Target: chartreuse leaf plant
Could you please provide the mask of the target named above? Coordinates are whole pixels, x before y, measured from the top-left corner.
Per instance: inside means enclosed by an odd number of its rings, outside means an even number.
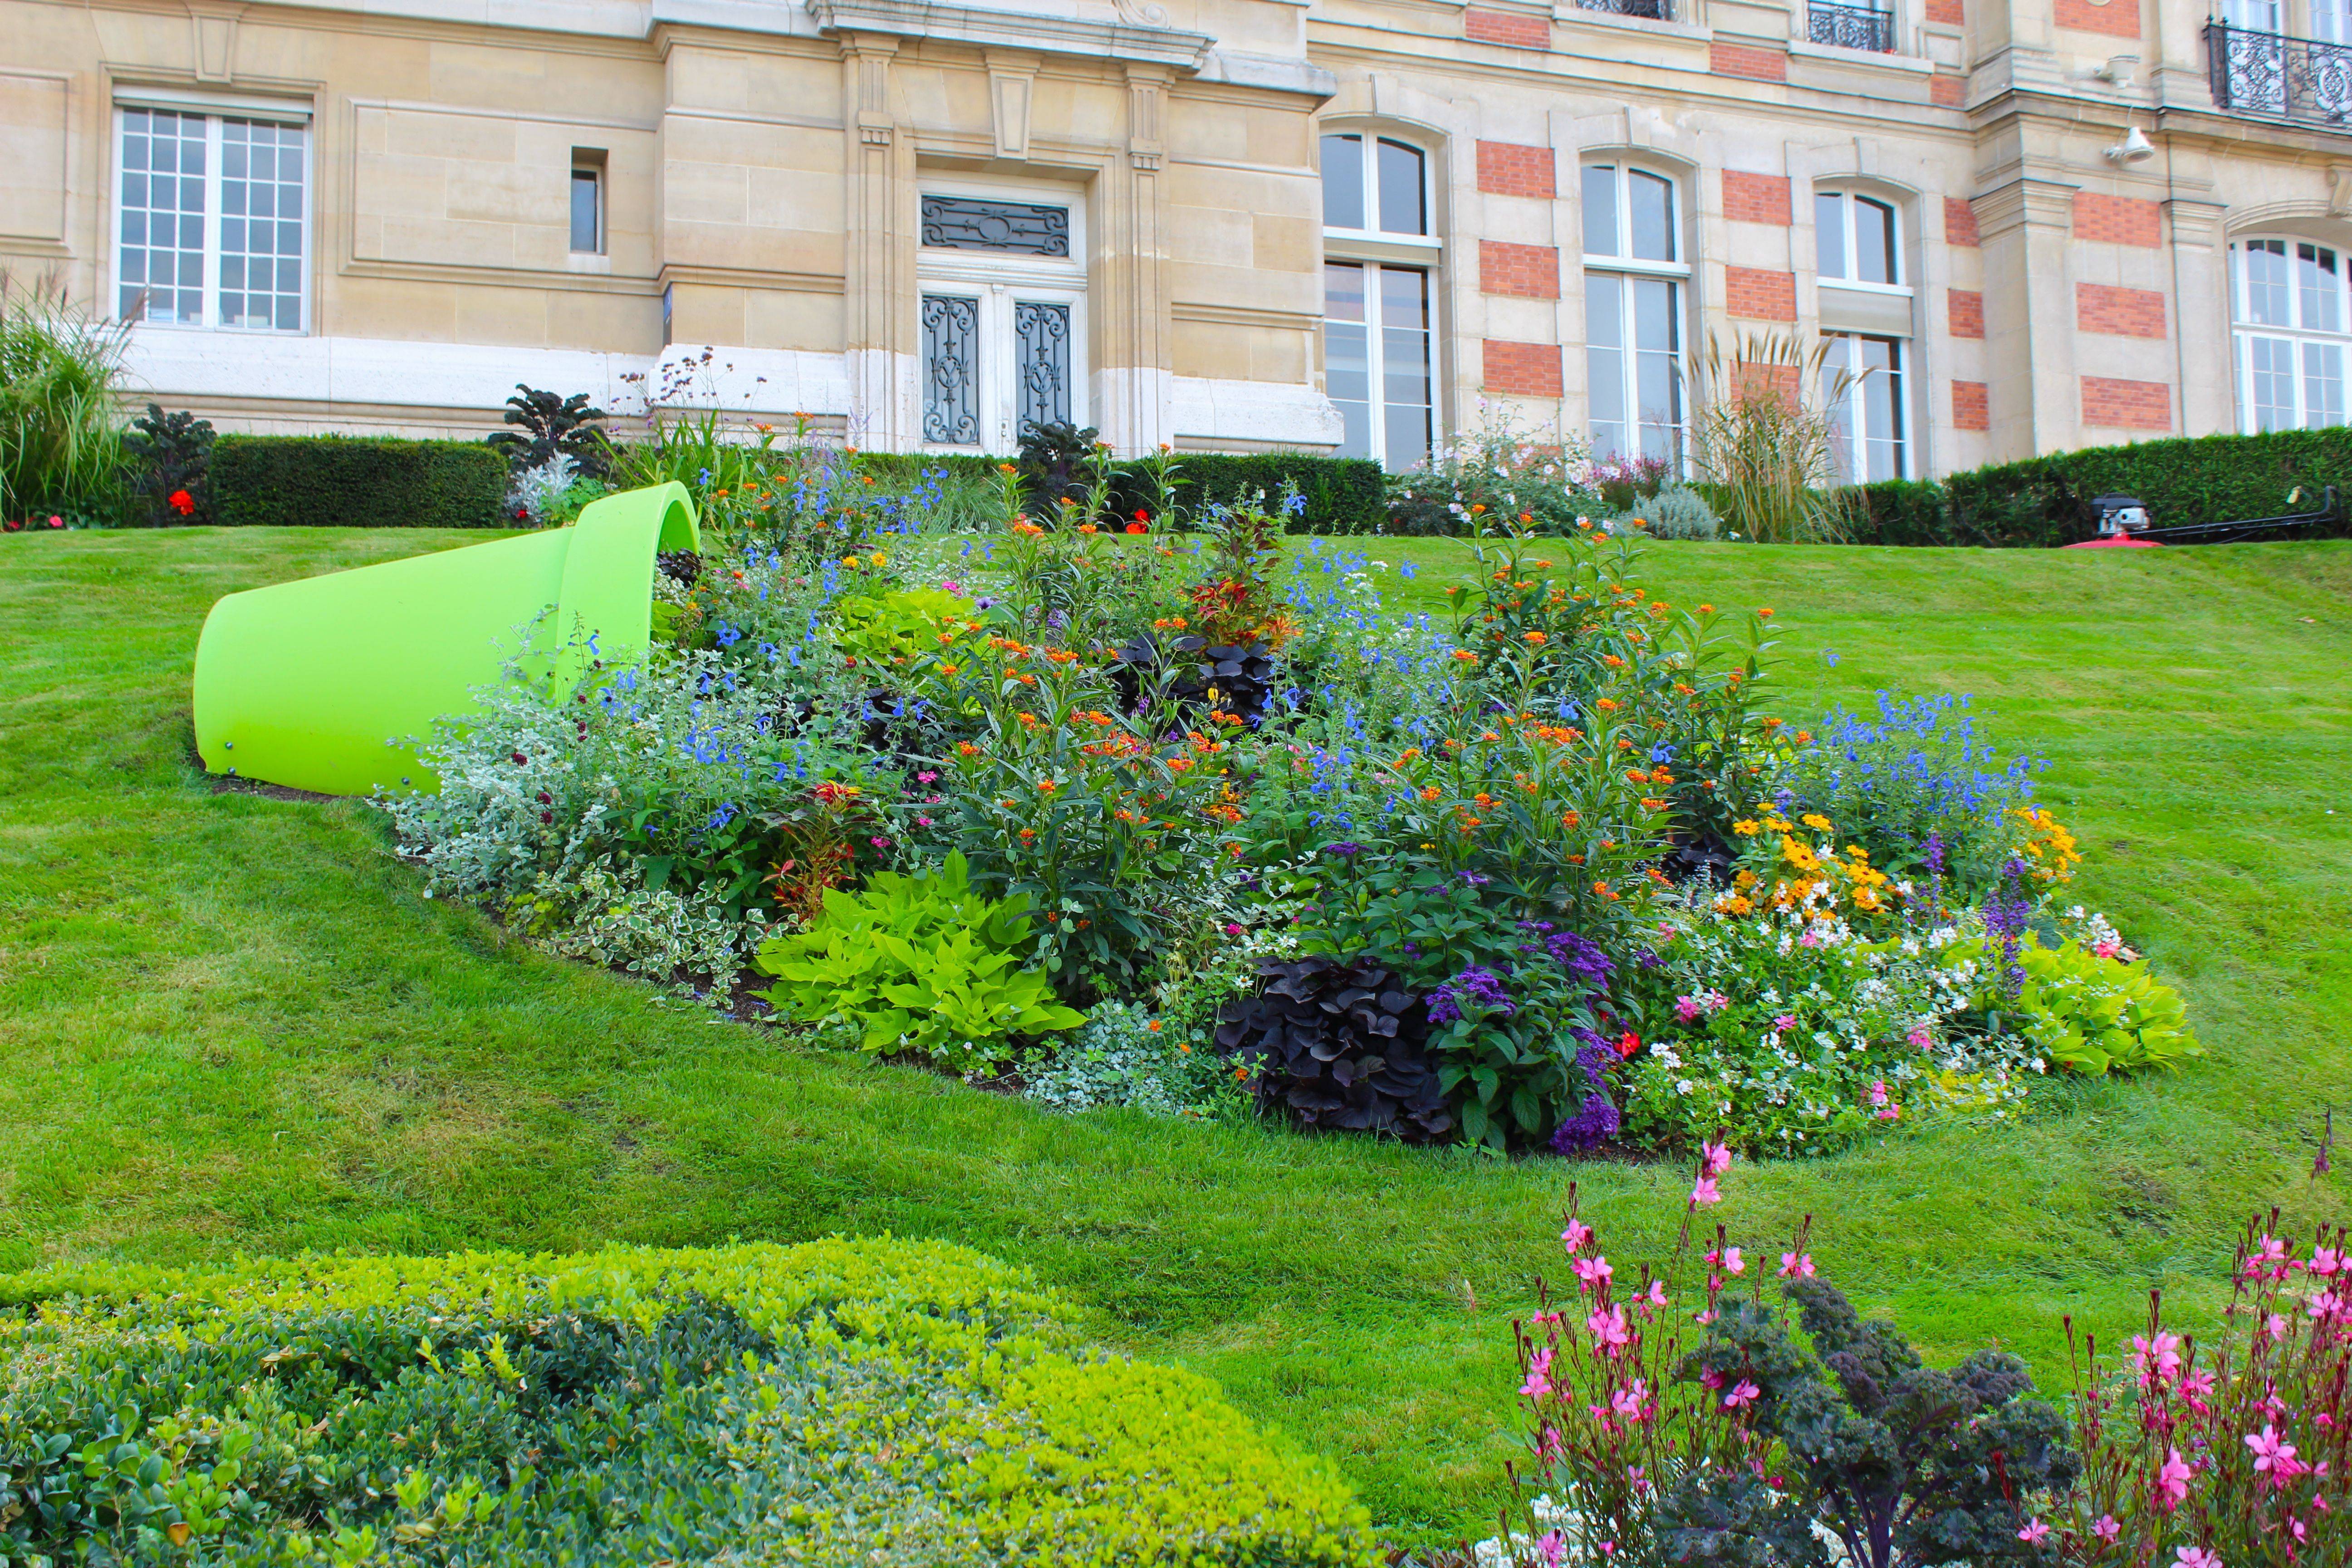
[[[2011,1025],[2053,1061],[2078,1072],[2092,1075],[2176,1065],[2181,1058],[2203,1055],[2202,1047],[2188,1026],[2185,1005],[2176,991],[2152,978],[2145,961],[2103,956],[2070,936],[2048,946],[2033,932],[2026,932],[2016,943],[2013,967],[2009,966],[1998,942],[1988,937],[1979,946],[1987,990],[1980,1001],[1989,1010],[2009,1014]],[[2004,977],[2014,993],[2002,990]]]
[[[1021,965],[1035,947],[1025,896],[992,900],[971,889],[966,858],[958,851],[938,868],[919,875],[879,872],[860,891],[826,890],[821,913],[803,928],[771,938],[759,951],[754,965],[780,982],[759,994],[789,1017],[854,1029],[863,1049],[875,1054],[913,1052],[968,1073],[995,1068],[1014,1056],[1013,1039],[1076,1028],[1084,1016],[1058,1003],[1045,975]]]

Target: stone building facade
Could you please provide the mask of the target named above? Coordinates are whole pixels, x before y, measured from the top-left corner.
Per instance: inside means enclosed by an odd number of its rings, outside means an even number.
[[[2352,0],[0,0],[0,264],[133,318],[133,370],[159,398],[239,428],[478,432],[518,381],[630,408],[667,377],[762,416],[802,413],[874,448],[1006,451],[1024,418],[1066,416],[1125,448],[1347,450],[1405,467],[1489,410],[1609,450],[1673,452],[1686,425],[1710,342],[1755,330],[1829,341],[1857,475],[1924,477],[1997,459],[2126,438],[2343,422],[2352,309]]]

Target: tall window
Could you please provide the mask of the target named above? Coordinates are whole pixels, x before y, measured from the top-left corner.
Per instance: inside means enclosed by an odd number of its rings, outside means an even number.
[[[1434,430],[1433,268],[1437,258],[1428,154],[1402,141],[1356,133],[1334,133],[1320,139],[1327,258],[1324,340],[1327,391],[1346,421],[1340,455],[1374,458],[1394,470],[1417,467],[1428,458]]]
[[[2232,308],[2242,430],[2250,433],[2346,424],[2345,385],[2347,329],[2352,329],[2352,300],[2347,300],[2347,278],[2352,263],[2335,249],[2308,242],[2280,238],[2244,240],[2231,246]]]
[[[308,127],[244,117],[129,107],[118,110],[119,164],[116,244],[117,312],[124,319],[182,326],[296,332],[305,330]]]
[[[1833,420],[1833,440],[1845,478],[1858,483],[1908,477],[1905,342],[1899,339],[1855,334],[1824,334],[1828,351],[1823,365],[1822,395]]]
[[[603,155],[575,149],[571,180],[570,250],[576,254],[599,254],[605,247],[605,206]]]
[[[1084,339],[1085,270],[1079,205],[1068,196],[1042,201],[982,192],[927,189],[920,197],[919,331],[922,354],[922,439],[927,446],[1010,453],[1031,426],[1086,423],[1085,390],[1079,350]]]
[[[1820,391],[1833,418],[1835,445],[1844,476],[1857,482],[1909,477],[1908,405],[1910,289],[1906,281],[1900,212],[1893,203],[1856,192],[1821,191],[1815,195],[1815,234],[1822,329],[1827,350]]]
[[[1585,294],[1592,443],[1595,457],[1640,456],[1679,464],[1683,452],[1686,420],[1683,293],[1690,272],[1680,245],[1677,194],[1674,181],[1652,172],[1613,164],[1586,164],[1582,175]]]

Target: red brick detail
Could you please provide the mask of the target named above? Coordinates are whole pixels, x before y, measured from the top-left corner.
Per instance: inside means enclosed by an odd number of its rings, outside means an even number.
[[[2091,376],[2082,378],[2082,416],[2084,424],[2094,427],[2169,432],[2172,426],[2168,387],[2164,384]]]
[[[1948,289],[1948,316],[1949,335],[1954,339],[1984,339],[1983,296],[1978,290]]]
[[[1792,224],[1790,183],[1788,177],[1727,170],[1723,173],[1724,211],[1727,219],[1785,226]]]
[[[2078,330],[2086,332],[2162,340],[2167,334],[2165,297],[2158,291],[2080,282],[2076,285]]]
[[[1962,77],[1938,72],[1929,78],[1929,95],[1931,103],[1937,106],[1957,108],[1962,106],[1965,97],[1965,84]]]
[[[1559,296],[1559,271],[1558,251],[1553,247],[1482,239],[1479,247],[1480,287],[1484,293],[1556,300]]]
[[[1988,386],[1982,383],[1956,381],[1952,384],[1953,422],[1957,429],[1970,431],[1989,431],[1990,423]]]
[[[2155,248],[2160,245],[2160,205],[2154,200],[2113,196],[2077,190],[2073,200],[2073,231],[2076,239]]]
[[[1557,194],[1554,157],[1551,148],[1483,141],[1476,142],[1476,188],[1480,193],[1553,199]]]
[[[1484,388],[1490,392],[1557,398],[1563,395],[1563,355],[1558,345],[1485,340],[1483,345]]]
[[[1732,317],[1790,322],[1797,320],[1795,278],[1792,272],[1727,266],[1727,309]]]
[[[1926,0],[1923,17],[1927,23],[1936,25],[1964,26],[1964,0]]]
[[[1736,397],[1741,401],[1773,401],[1792,408],[1798,404],[1799,374],[1797,366],[1740,361],[1734,363],[1732,382]]]
[[[1966,199],[1948,197],[1944,198],[1944,224],[1946,243],[1950,246],[1979,247],[1980,243],[1977,220],[1971,205]]]
[[[2120,37],[2137,38],[2141,36],[2140,0],[2055,0],[2055,21],[2058,27]]]
[[[1787,57],[1785,51],[1716,41],[1710,43],[1710,68],[1712,73],[1764,81],[1780,82],[1786,80]]]
[[[1465,35],[1470,39],[1527,49],[1548,50],[1551,47],[1551,26],[1548,17],[1473,7],[1465,10],[1464,16]]]

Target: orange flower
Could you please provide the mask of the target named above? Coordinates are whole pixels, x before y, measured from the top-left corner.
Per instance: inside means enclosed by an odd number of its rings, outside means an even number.
[[[1022,840],[1026,841],[1034,839],[1036,836],[1035,830],[1031,828],[1022,828],[1018,836]]]
[[[1542,631],[1531,631],[1522,635],[1522,640],[1532,646],[1540,647],[1546,645],[1549,639]]]
[[[1475,663],[1478,656],[1467,650],[1456,649],[1453,656],[1457,661],[1467,663]]]
[[[954,663],[942,663],[938,668],[940,673],[946,676],[952,677],[959,673],[960,666]]]
[[[1149,531],[1145,523],[1139,521],[1128,523],[1125,528],[1125,532],[1130,535],[1140,535],[1147,534]]]
[[[1039,781],[1036,786],[1037,791],[1042,795],[1051,795],[1059,787],[1056,782],[1051,779]]]
[[[1159,1033],[1162,1031],[1162,1023],[1159,1020],[1151,1020],[1148,1022],[1147,1027],[1150,1032]]]
[[[1435,786],[1429,786],[1420,791],[1421,798],[1424,801],[1433,802],[1440,798],[1442,792],[1440,788]]]
[[[1700,614],[1712,614],[1715,608],[1711,604],[1702,603],[1697,607]]]
[[[1595,706],[1604,712],[1614,712],[1618,710],[1619,705],[1612,700],[1603,698],[1596,700]]]
[[[1770,619],[1774,613],[1770,607],[1761,607],[1755,612],[1759,619]]]
[[[1570,811],[1563,815],[1560,820],[1563,827],[1572,829],[1578,827],[1580,824],[1580,813]]]

